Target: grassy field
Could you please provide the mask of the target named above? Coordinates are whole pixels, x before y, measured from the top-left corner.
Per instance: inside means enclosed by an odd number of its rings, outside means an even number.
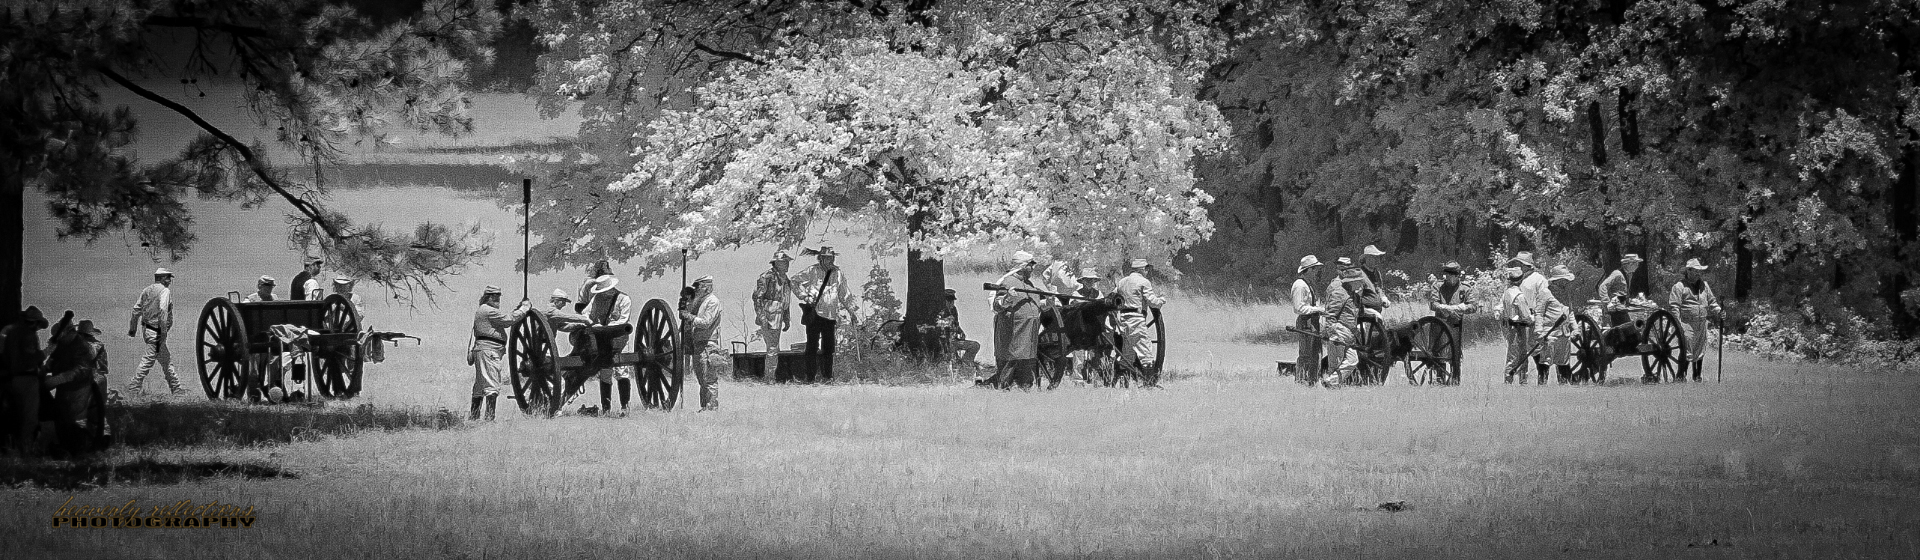
[[[1383,387],[1319,392],[1262,373],[1187,375],[1162,392],[1067,387],[1054,392],[1008,393],[964,387],[726,385],[722,413],[643,413],[623,419],[517,417],[484,426],[449,420],[431,405],[332,405],[325,408],[151,405],[129,412],[142,422],[176,422],[165,430],[135,428],[108,463],[229,464],[234,474],[170,484],[116,484],[84,490],[21,487],[3,491],[11,537],[0,542],[0,557],[267,557],[323,556],[507,558],[642,555],[653,557],[1598,557],[1916,557],[1920,550],[1920,424],[1915,377],[1735,360],[1724,383],[1610,387],[1503,386],[1474,375],[1460,388]],[[260,522],[250,530],[85,530],[48,528],[51,511],[73,495],[76,503],[219,501],[256,506]],[[1497,348],[1471,352],[1468,371],[1491,370]],[[1409,508],[1392,514],[1375,506],[1399,500]],[[449,380],[415,378],[406,382],[445,386]]]

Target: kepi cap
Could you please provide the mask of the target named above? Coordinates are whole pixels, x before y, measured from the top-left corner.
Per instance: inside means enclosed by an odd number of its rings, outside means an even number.
[[[1343,283],[1361,281],[1367,280],[1365,274],[1357,268],[1349,268],[1341,271],[1339,278]]]
[[[483,291],[483,295],[498,295],[502,293],[501,289],[499,287],[492,285],[487,285]]]
[[[704,275],[698,278],[693,281],[693,284],[697,285],[702,283],[706,283],[710,284],[714,282],[713,276],[709,275]]]
[[[264,275],[259,278],[258,283],[265,285],[275,285],[276,281],[273,277]]]

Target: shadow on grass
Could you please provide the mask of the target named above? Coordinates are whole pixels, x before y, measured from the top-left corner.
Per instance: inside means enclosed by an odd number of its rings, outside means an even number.
[[[60,490],[79,490],[107,486],[153,485],[176,484],[217,477],[236,477],[244,479],[296,479],[299,475],[272,466],[257,464],[213,461],[182,463],[161,462],[151,458],[143,458],[127,463],[44,461],[26,461],[11,458],[0,461],[0,486],[15,488],[42,488]]]
[[[349,408],[293,405],[266,406],[224,402],[169,403],[154,402],[111,407],[116,447],[132,448],[210,445],[243,446],[261,444],[282,444],[371,431],[392,431],[413,429],[444,430],[462,426],[464,418],[444,409],[433,411],[417,408],[381,409],[369,404]]]

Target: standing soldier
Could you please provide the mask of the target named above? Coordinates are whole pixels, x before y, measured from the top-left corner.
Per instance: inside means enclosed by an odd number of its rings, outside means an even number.
[[[1690,366],[1693,382],[1701,381],[1701,369],[1710,318],[1720,315],[1722,309],[1717,298],[1709,286],[1705,284],[1703,276],[1708,267],[1695,257],[1688,260],[1683,271],[1683,279],[1672,286],[1668,300],[1681,326],[1686,346],[1685,357],[1675,375],[1675,382],[1683,379]]]
[[[167,347],[167,335],[173,323],[171,293],[169,289],[175,275],[167,268],[159,268],[154,273],[154,283],[142,290],[130,315],[128,337],[142,336],[146,351],[128,387],[131,394],[140,394],[145,377],[156,367],[161,370],[173,394],[178,395],[183,393]]]
[[[524,299],[511,313],[503,313],[498,309],[501,296],[500,288],[490,285],[485,288],[475,313],[472,324],[473,345],[469,352],[468,361],[474,368],[475,375],[472,390],[469,420],[480,420],[483,401],[485,405],[485,419],[490,421],[495,419],[496,402],[501,383],[502,357],[506,343],[505,333],[530,310],[530,303]]]
[[[1609,327],[1608,331],[1611,336],[1602,342],[1610,346],[1623,338],[1630,340],[1637,340],[1637,333],[1631,325],[1632,318],[1629,312],[1633,299],[1644,299],[1644,294],[1640,294],[1636,297],[1630,297],[1631,278],[1637,271],[1643,260],[1638,254],[1625,254],[1620,262],[1620,267],[1612,272],[1599,284],[1598,295],[1608,313]]]
[[[1570,318],[1561,322],[1560,327],[1554,330],[1543,348],[1544,361],[1554,368],[1558,384],[1567,384],[1571,382],[1572,368],[1569,364],[1569,358],[1571,354],[1571,335],[1577,323]],[[1552,303],[1558,306],[1559,315],[1547,315],[1555,320],[1570,313],[1570,308],[1560,303],[1552,291],[1552,283],[1575,280],[1575,276],[1565,264],[1553,266],[1547,277],[1546,297],[1553,298]]]
[[[1145,381],[1143,388],[1158,388],[1160,372],[1153,362],[1155,358],[1154,346],[1147,328],[1150,320],[1147,310],[1161,308],[1167,300],[1156,291],[1153,284],[1144,274],[1150,265],[1145,258],[1133,258],[1129,264],[1129,274],[1116,283],[1115,291],[1120,294],[1123,307],[1120,317],[1120,330],[1123,337],[1122,358],[1131,367],[1137,367],[1144,373]]]
[[[612,395],[616,380],[623,416],[629,405],[632,388],[632,366],[611,366],[612,357],[630,342],[631,333],[617,334],[611,333],[631,320],[631,298],[616,288],[618,280],[609,273],[596,278],[589,290],[589,299],[583,307],[591,335],[582,338],[582,342],[590,345],[593,365],[598,366],[597,376],[600,396],[600,415],[611,415]]]
[[[1039,339],[1042,313],[1052,302],[1053,298],[1010,289],[1042,291],[1036,273],[1039,264],[1032,254],[1025,251],[1017,251],[1013,257],[1017,267],[1001,277],[996,284],[1001,288],[994,293],[993,306],[1000,324],[1005,328],[996,329],[996,359],[1006,365],[995,377],[999,388],[1008,389],[1017,384],[1024,389],[1031,387],[1036,381]]]
[[[707,359],[708,353],[721,347],[718,329],[722,313],[721,303],[713,291],[714,279],[710,276],[704,276],[694,281],[695,294],[692,303],[687,310],[681,312],[685,349],[700,389],[701,411],[717,411],[719,406],[717,381],[719,376],[712,371]]]
[[[1366,277],[1366,287],[1378,295],[1382,307],[1390,306],[1391,302],[1387,297],[1384,288],[1383,278],[1376,268],[1371,266],[1371,258],[1377,256],[1383,256],[1387,254],[1372,244],[1364,247],[1358,260],[1358,267]]]
[[[270,276],[263,275],[258,280],[255,292],[244,297],[241,303],[250,303],[270,301],[275,301],[275,297],[273,291],[276,283],[275,279]]]
[[[1321,385],[1327,388],[1337,388],[1344,382],[1352,380],[1357,368],[1359,356],[1354,345],[1359,316],[1363,309],[1357,294],[1366,290],[1367,282],[1364,272],[1351,264],[1349,259],[1341,258],[1345,262],[1338,275],[1326,289],[1322,331],[1328,339],[1327,354],[1328,360],[1327,369],[1322,372]]]
[[[316,300],[321,299],[321,292],[320,275],[325,260],[318,258],[309,258],[304,264],[303,271],[295,275],[290,286],[290,295],[289,300]]]
[[[574,299],[576,312],[584,312],[585,308],[591,300],[592,292],[599,278],[613,274],[609,259],[602,259],[595,262],[589,269],[581,287],[578,292],[578,296]]]
[[[42,394],[41,381],[46,356],[37,336],[38,332],[49,327],[50,323],[36,306],[30,306],[22,313],[17,321],[0,329],[0,391],[4,391],[4,399],[0,401],[0,409],[5,411],[0,417],[0,443],[9,443],[17,450],[26,450],[33,442],[39,426],[40,408]]]
[[[1324,309],[1312,286],[1326,281],[1324,267],[1314,254],[1301,258],[1296,269],[1296,278],[1291,288],[1291,301],[1296,317],[1296,328],[1304,333],[1299,335],[1295,379],[1311,386],[1319,379],[1322,344],[1316,336],[1322,332],[1319,326]]]
[[[106,350],[97,337],[101,332],[91,320],[82,320],[67,333],[56,334],[57,346],[48,362],[50,369],[67,368],[45,379],[42,386],[51,386],[56,394],[52,402],[56,419],[54,432],[61,451],[70,455],[77,455],[101,449],[109,433],[103,414],[96,415],[95,403],[105,404],[104,389],[108,376]]]
[[[1505,324],[1505,336],[1508,347],[1504,382],[1511,385],[1517,372],[1521,386],[1527,384],[1527,377],[1524,370],[1525,362],[1529,360],[1529,347],[1532,341],[1534,317],[1532,308],[1521,285],[1526,275],[1520,267],[1509,267],[1505,269],[1509,284],[1502,297],[1502,312],[1501,319]]]
[[[554,331],[568,334],[569,351],[566,355],[571,356],[583,351],[591,344],[582,328],[589,323],[586,316],[575,311],[571,296],[562,289],[556,288],[550,294],[549,300],[550,308],[544,312],[550,327]]]
[[[831,246],[823,246],[817,251],[806,251],[817,255],[817,263],[792,278],[794,293],[802,312],[801,322],[806,331],[807,379],[831,380],[833,373],[833,362],[837,341],[837,329],[843,313],[849,321],[857,322],[856,309],[844,275],[835,264],[837,254]]]
[[[1477,301],[1469,288],[1462,284],[1463,273],[1461,265],[1457,262],[1449,262],[1444,264],[1441,271],[1441,282],[1431,290],[1429,308],[1450,330],[1454,341],[1450,363],[1458,363],[1461,357],[1464,315],[1477,312]],[[1460,371],[1448,371],[1440,383],[1454,386],[1459,380]]]
[[[791,327],[791,309],[793,297],[792,283],[788,276],[791,258],[783,249],[774,253],[770,262],[771,268],[757,278],[752,298],[758,334],[766,346],[766,374],[768,379],[772,379],[777,368],[778,353],[782,333]]]
[[[1530,307],[1530,313],[1534,320],[1532,336],[1539,336],[1544,334],[1537,329],[1544,328],[1553,329],[1554,334],[1560,332],[1558,323],[1568,310],[1566,306],[1558,301],[1551,292],[1547,278],[1537,270],[1532,253],[1528,252],[1519,252],[1509,262],[1509,266],[1518,265],[1523,273],[1521,288]],[[1533,352],[1539,384],[1545,385],[1548,378],[1550,344],[1543,344]]]

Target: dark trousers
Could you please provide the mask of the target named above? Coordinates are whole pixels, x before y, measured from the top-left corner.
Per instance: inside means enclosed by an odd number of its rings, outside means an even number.
[[[805,349],[807,368],[807,377],[809,381],[824,381],[831,380],[833,373],[833,357],[837,343],[837,327],[838,321],[815,318],[806,322],[805,328],[807,339]]]
[[[4,417],[0,417],[0,430],[4,430],[4,435],[0,435],[0,440],[10,444],[17,451],[26,453],[35,447],[40,423],[42,399],[44,395],[40,379],[34,375],[5,376],[4,396]]]

